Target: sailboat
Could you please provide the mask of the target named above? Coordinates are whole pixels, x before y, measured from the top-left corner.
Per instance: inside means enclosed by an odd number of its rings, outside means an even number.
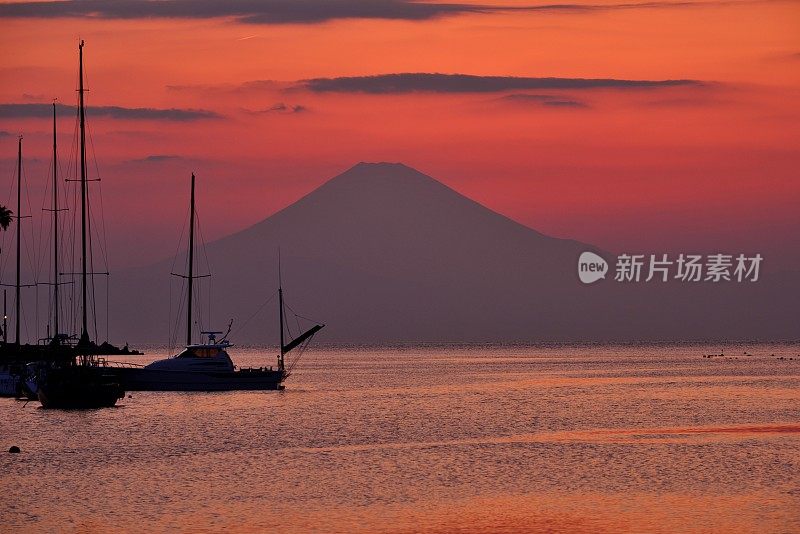
[[[16,281],[15,285],[16,307],[16,344],[10,344],[6,343],[7,332],[4,324],[3,335],[4,340],[0,354],[0,396],[13,397],[21,396],[22,390],[22,382],[26,363],[20,359],[20,326],[20,277],[21,226],[20,221],[22,170],[22,144],[23,138],[20,134],[18,141],[17,176],[17,198],[16,213],[14,217],[17,221],[16,236]],[[4,314],[4,323],[6,319]]]
[[[185,348],[175,356],[157,361],[143,367],[131,366],[109,367],[116,375],[125,389],[129,391],[221,391],[244,390],[272,390],[283,389],[283,383],[290,371],[286,364],[286,355],[292,350],[305,347],[316,333],[323,328],[324,324],[315,324],[309,329],[287,342],[285,336],[285,309],[282,284],[279,276],[278,298],[280,337],[279,353],[276,367],[246,368],[237,368],[227,351],[233,344],[227,340],[230,329],[218,340],[221,331],[200,332],[207,339],[198,343],[193,343],[192,335],[193,291],[193,281],[199,277],[194,274],[195,190],[195,174],[191,178],[188,273],[180,276],[186,279],[188,285]]]
[[[23,343],[21,338],[22,308],[21,304],[22,300],[21,289],[32,287],[36,284],[22,284],[21,279],[21,257],[22,229],[21,220],[28,217],[21,215],[22,203],[22,168],[23,158],[22,143],[23,139],[21,135],[18,140],[16,213],[14,217],[17,221],[16,230],[16,266],[15,283],[10,285],[14,290],[14,342],[7,342],[8,330],[6,326],[7,317],[5,291],[4,293],[3,340],[0,346],[0,396],[10,396],[19,397],[26,395],[31,398],[27,385],[31,362],[60,359],[64,356],[63,351],[54,351],[51,347],[42,345]],[[54,105],[54,155],[55,151],[55,103]],[[55,169],[52,180],[56,181]]]
[[[61,344],[67,337],[58,332],[58,279],[54,281],[55,303],[55,332],[48,347],[52,353],[68,357],[50,358],[46,365],[41,366],[35,380],[38,398],[44,408],[90,408],[111,407],[126,394],[119,381],[113,373],[109,373],[102,360],[97,358],[97,354],[103,353],[103,346],[99,346],[90,339],[88,325],[87,224],[88,220],[85,113],[84,96],[83,53],[84,43],[81,39],[79,46],[79,101],[80,147],[81,249],[82,316],[81,334],[75,347]],[[54,252],[55,276],[58,276],[57,247]],[[54,196],[54,212],[57,221],[58,199]],[[54,160],[54,195],[56,191],[55,160]],[[54,154],[55,158],[55,137],[54,133]]]

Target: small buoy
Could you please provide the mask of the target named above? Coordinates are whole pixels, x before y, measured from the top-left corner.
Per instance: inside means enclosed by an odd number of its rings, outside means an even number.
[[[8,452],[11,453],[19,453],[21,452],[19,447],[17,446],[11,446]]]

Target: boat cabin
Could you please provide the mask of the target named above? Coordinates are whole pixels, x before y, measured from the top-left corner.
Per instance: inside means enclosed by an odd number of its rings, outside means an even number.
[[[223,344],[208,345],[203,344],[187,346],[182,352],[175,356],[177,358],[183,358],[187,357],[194,358],[209,358],[218,356],[220,352],[224,352],[224,349],[231,345],[227,343]]]
[[[223,372],[232,372],[236,369],[226,349],[233,345],[225,340],[217,342],[215,337],[218,332],[204,332],[208,337],[208,343],[204,343],[188,345],[185,349],[175,356],[154,362],[146,366],[147,369],[169,371]]]

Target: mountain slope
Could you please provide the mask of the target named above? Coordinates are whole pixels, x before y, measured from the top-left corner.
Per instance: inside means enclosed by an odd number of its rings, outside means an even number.
[[[707,322],[702,312],[719,301],[735,307],[738,297],[761,303],[787,290],[787,286],[727,287],[623,286],[607,281],[591,286],[579,284],[576,273],[579,254],[596,248],[574,241],[548,237],[484,207],[427,176],[401,164],[358,164],[283,210],[249,228],[206,246],[212,272],[212,326],[218,329],[234,317],[235,342],[270,343],[278,338],[274,303],[246,322],[277,286],[277,255],[280,247],[285,292],[293,310],[327,323],[322,339],[358,343],[402,341],[496,341],[581,340],[719,337],[742,333],[742,322],[712,314]],[[120,275],[112,327],[118,339],[153,342],[167,341],[170,261]],[[788,322],[744,321],[755,337],[781,335],[792,330]],[[208,296],[198,300],[208,312]],[[201,214],[207,222],[217,214]]]

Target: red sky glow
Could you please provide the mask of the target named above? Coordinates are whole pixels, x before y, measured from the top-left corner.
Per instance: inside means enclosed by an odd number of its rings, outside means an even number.
[[[581,4],[587,9],[495,9],[393,18],[381,14],[382,1],[355,18],[337,14],[319,22],[299,8],[288,23],[270,11],[253,21],[240,14],[216,12],[160,19],[142,2],[142,13],[52,13],[47,6],[20,12],[0,4],[3,30],[0,34],[0,202],[11,206],[18,134],[24,134],[25,173],[37,213],[50,165],[51,122],[21,104],[76,103],[78,39],[85,39],[88,106],[187,111],[186,118],[90,115],[92,140],[102,183],[112,269],[144,264],[173,254],[182,221],[189,173],[197,172],[203,228],[207,239],[221,237],[263,219],[361,160],[402,162],[436,178],[465,195],[543,233],[581,240],[614,251],[683,252],[714,249],[761,253],[776,267],[797,269],[800,256],[800,5],[797,1],[659,2],[632,8],[605,1]],[[355,86],[321,90],[305,80],[407,73],[431,73],[526,78],[598,79],[648,81],[684,80],[688,83],[628,87],[615,82],[607,86],[464,89],[440,80],[434,90],[409,77],[401,89],[373,91],[364,79],[355,78]],[[76,122],[65,112],[59,117],[61,165],[67,165]],[[513,1],[479,2],[480,6],[533,6]]]

